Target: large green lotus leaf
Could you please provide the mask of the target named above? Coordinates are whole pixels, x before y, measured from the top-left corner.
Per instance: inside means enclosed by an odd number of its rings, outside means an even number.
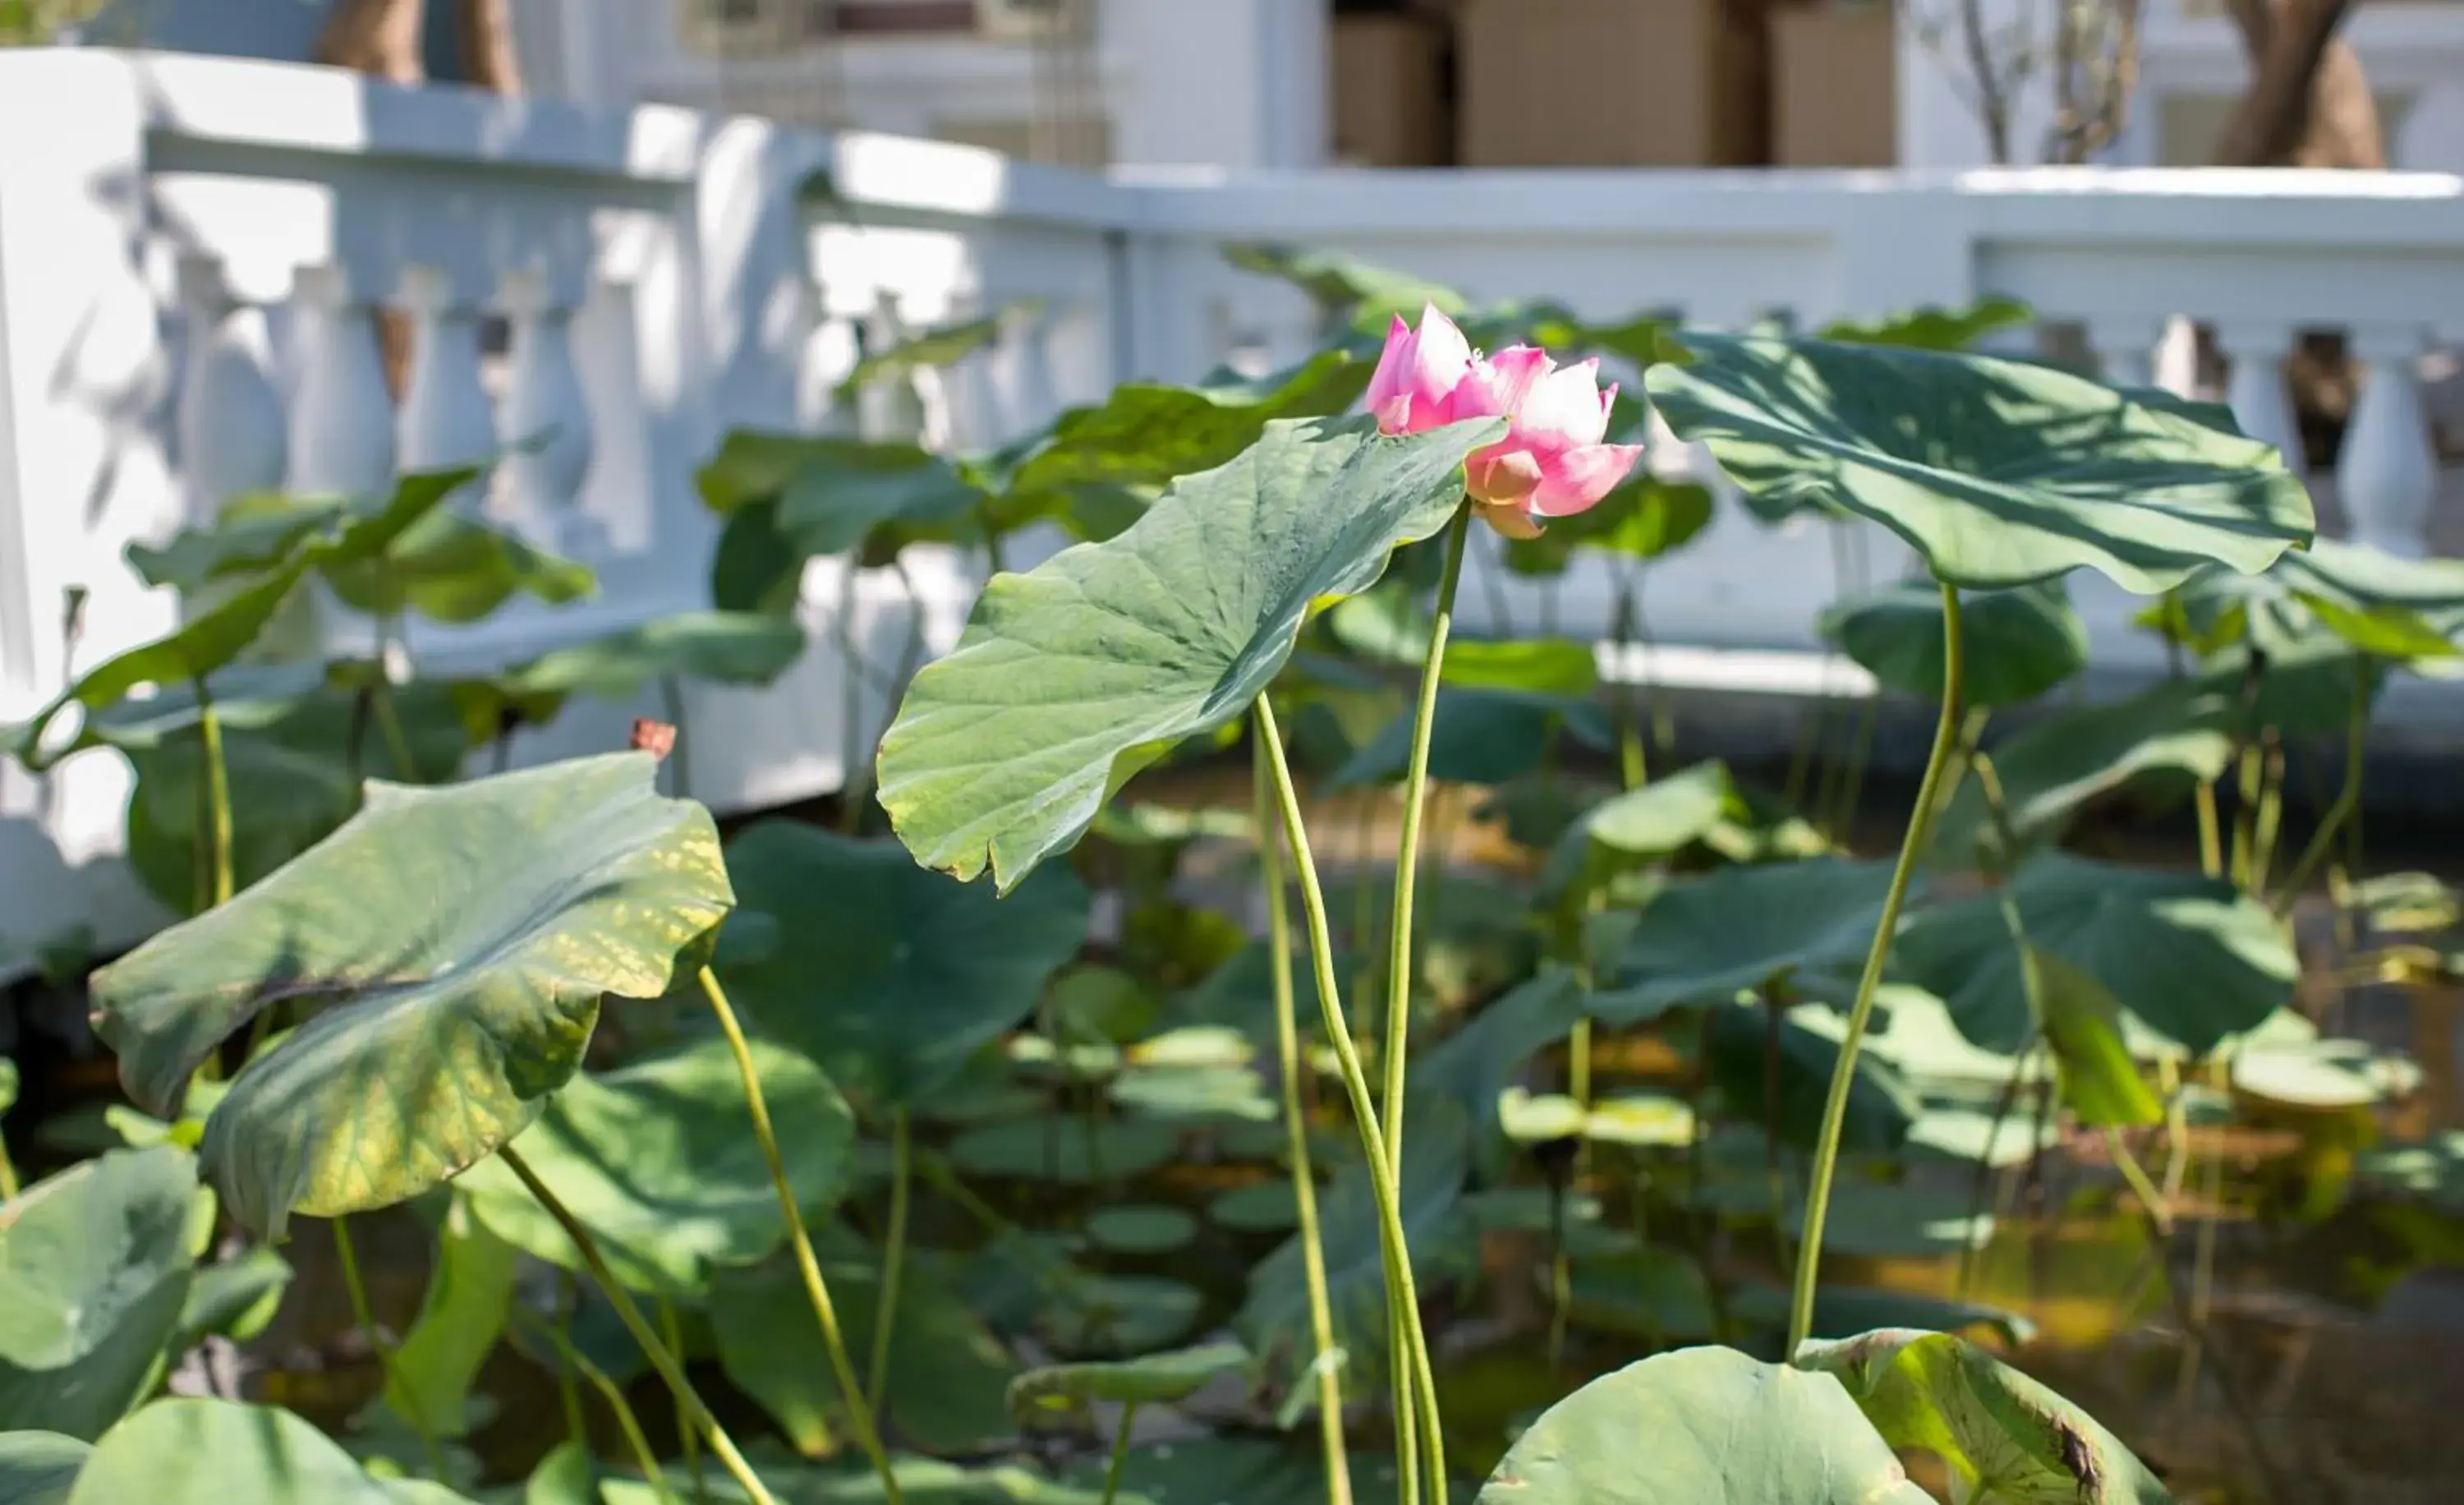
[[[745,904],[779,919],[781,942],[770,955],[720,969],[731,995],[771,1035],[809,1054],[846,1089],[894,1102],[918,1104],[957,1074],[975,1051],[1031,1013],[1047,976],[1074,957],[1088,938],[1089,895],[1076,874],[1059,867],[1003,897],[917,867],[893,842],[847,839],[797,821],[759,822],[733,838],[726,853]]]
[[[704,680],[745,685],[768,684],[795,663],[805,646],[804,632],[794,621],[761,612],[699,610],[655,619],[587,643],[553,651],[505,676],[515,693],[528,695],[579,694],[627,701],[661,678]]]
[[[182,1352],[209,1337],[227,1337],[243,1343],[257,1338],[271,1322],[295,1273],[290,1262],[270,1246],[256,1245],[231,1258],[199,1270],[191,1282],[173,1342],[173,1352]]]
[[[365,807],[333,834],[226,905],[164,932],[91,978],[97,1032],[118,1052],[121,1079],[143,1107],[172,1117],[198,1065],[262,1010],[282,1004],[309,1017],[277,1047],[246,1066],[209,1118],[200,1155],[234,1218],[276,1235],[294,1210],[327,1216],[396,1204],[476,1163],[522,1130],[579,1066],[605,995],[654,999],[669,990],[679,953],[710,933],[733,903],[711,817],[700,806],[653,794],[654,759],[619,752],[431,789],[371,781]]]
[[[1012,1432],[1005,1403],[1006,1388],[1019,1368],[1007,1350],[944,1277],[938,1260],[912,1250],[902,1276],[891,1342],[887,1425],[909,1445],[942,1451],[970,1451]],[[709,1310],[720,1363],[731,1381],[761,1404],[799,1450],[816,1455],[847,1441],[847,1411],[801,1276],[784,1256],[730,1274],[711,1292]],[[880,1254],[842,1228],[820,1234],[822,1265],[849,1349],[860,1358],[870,1352],[880,1306]]]
[[[884,557],[913,542],[957,542],[973,536],[988,497],[947,459],[913,445],[873,444],[816,437],[804,461],[795,469],[779,494],[776,527],[805,556],[823,556],[860,551],[868,557]]]
[[[2123,1009],[2163,1036],[2202,1057],[2229,1036],[2253,1029],[2291,1000],[2299,965],[2289,941],[2267,907],[2219,880],[2045,852],[2020,867],[2008,888],[2028,943],[2103,987]],[[2022,948],[1995,893],[1936,907],[1917,917],[1898,941],[1894,958],[1910,980],[1941,996],[1964,1033],[1988,1049],[2015,1051],[2035,1030],[2026,999]]]
[[[1025,1371],[1010,1383],[1007,1402],[1013,1414],[1024,1417],[1047,1409],[1072,1410],[1093,1402],[1168,1404],[1185,1399],[1220,1377],[1247,1366],[1252,1358],[1239,1343],[1217,1343],[1116,1361],[1050,1365]]]
[[[635,1289],[673,1295],[704,1295],[721,1272],[758,1262],[781,1245],[786,1234],[763,1151],[752,1134],[744,1083],[728,1043],[713,1038],[604,1073],[575,1075],[513,1144],[592,1233],[619,1279]],[[818,1066],[767,1040],[753,1042],[753,1055],[799,1206],[812,1221],[835,1207],[850,1178],[854,1140],[853,1116]],[[480,1222],[530,1255],[578,1272],[585,1269],[570,1238],[501,1161],[489,1161],[467,1171],[456,1182]]]
[[[1779,1140],[1793,1148],[1811,1151],[1816,1140],[1828,1087],[1840,1054],[1839,1043],[1784,1014],[1773,1021],[1768,1008],[1756,1003],[1717,1007],[1710,1015],[1707,1065],[1731,1113],[1742,1120],[1776,1130]],[[1894,1068],[1861,1052],[1856,1062],[1840,1144],[1849,1151],[1891,1152],[1903,1145],[1924,1107]]]
[[[1727,823],[1747,818],[1747,810],[1725,764],[1710,760],[1601,801],[1579,815],[1552,844],[1536,884],[1544,900],[1590,894],[1619,874],[1665,858],[1710,836]]]
[[[1930,306],[1896,313],[1872,321],[1837,321],[1821,328],[1819,339],[1839,343],[1869,344],[1944,351],[1966,350],[1987,335],[2025,326],[2035,321],[2034,312],[2023,302],[1998,296],[1990,296],[1963,308],[1947,309]]]
[[[206,1399],[166,1399],[148,1405],[106,1434],[98,1444],[67,1497],[68,1505],[466,1505],[463,1497],[434,1484],[377,1478],[306,1420],[279,1408]]]
[[[319,570],[339,600],[358,610],[380,616],[399,616],[408,611],[444,624],[470,624],[490,616],[518,593],[551,606],[566,604],[596,593],[597,576],[585,565],[539,548],[510,531],[448,506],[425,512],[379,549],[319,561]]]
[[[1032,1467],[1017,1464],[965,1466],[932,1457],[893,1454],[890,1462],[903,1500],[918,1505],[1103,1505],[1100,1488],[1057,1482]],[[802,1465],[785,1465],[753,1449],[760,1478],[779,1505],[889,1505],[890,1496],[879,1475],[858,1455]],[[669,1464],[671,1489],[663,1493],[638,1478],[611,1477],[603,1482],[593,1505],[674,1505],[678,1472]],[[706,1481],[686,1496],[694,1505],[749,1505],[750,1497],[713,1467]],[[1117,1505],[1150,1505],[1142,1496],[1124,1489]]]
[[[2229,643],[2248,641],[2275,655],[2322,631],[2367,653],[2401,660],[2454,656],[2456,632],[2464,627],[2464,564],[2453,560],[2407,558],[2365,544],[2321,538],[2307,551],[2287,554],[2263,575],[2247,577],[2214,569],[2192,578],[2175,593],[2174,613],[2153,610],[2143,621],[2207,653]]]
[[[1645,380],[1656,408],[1683,439],[1706,443],[1727,475],[1768,506],[1829,504],[1884,525],[1915,548],[1941,581],[1988,590],[2047,579],[2086,565],[2139,594],[2161,592],[2212,563],[2254,573],[2312,538],[2315,524],[2307,491],[2267,444],[2204,425],[2195,415],[2048,366],[1945,352],[1686,332],[1691,363],[1652,366]]]
[[[1647,1245],[1571,1261],[1569,1268],[1568,1306],[1571,1317],[1578,1323],[1658,1346],[1679,1341],[1701,1341],[1716,1336],[1718,1311],[1707,1276],[1694,1257],[1667,1245]],[[1532,1273],[1545,1283],[1552,1272],[1536,1268]]]
[[[451,687],[440,682],[417,681],[391,691],[392,704],[414,765],[408,771],[395,766],[391,743],[355,694],[324,688],[225,731],[223,750],[232,827],[232,859],[236,885],[249,888],[332,833],[362,805],[363,782],[356,768],[419,784],[438,784],[458,774],[471,742]],[[200,738],[192,732],[127,750],[133,773],[127,837],[132,866],[150,892],[177,912],[188,913],[198,901],[199,839],[207,769]]]
[[[1119,1496],[1124,1505],[1288,1505],[1328,1498],[1326,1470],[1314,1446],[1296,1433],[1287,1436],[1209,1435],[1131,1448],[1125,1456]],[[1393,1505],[1397,1497],[1397,1473],[1392,1456],[1355,1444],[1347,1452],[1352,1498],[1358,1505]],[[1074,1458],[1064,1477],[1087,1491],[1100,1488],[1109,1459],[1100,1449]],[[1466,1486],[1454,1480],[1453,1498],[1466,1498]]]
[[[1441,690],[1430,734],[1428,777],[1443,782],[1495,786],[1507,784],[1542,766],[1564,737],[1598,752],[1614,745],[1615,734],[1605,711],[1586,697],[1510,689],[1447,687]],[[1330,788],[1400,781],[1407,774],[1415,713],[1408,707],[1390,720],[1333,775]]]
[[[1591,1383],[1550,1408],[1517,1440],[1478,1495],[1478,1505],[1923,1505],[1930,1496],[1907,1479],[1897,1455],[1833,1378],[1763,1363],[1727,1348],[1703,1347],[1656,1356]]]
[[[1553,519],[1539,539],[1507,541],[1502,554],[1507,568],[1517,574],[1542,577],[1559,575],[1571,564],[1577,549],[1592,548],[1639,562],[1652,560],[1684,545],[1709,525],[1714,510],[1711,491],[1698,484],[1673,482],[1639,473],[1613,490],[1596,506],[1569,518]]]
[[[1960,1497],[1983,1505],[2169,1505],[2173,1498],[2149,1470],[2086,1411],[1962,1338],[1903,1328],[1882,1330],[1801,1350],[1794,1361],[1801,1368],[1837,1377],[1881,1435],[1894,1448],[1932,1452],[1951,1468]]]
[[[1182,1132],[1176,1123],[1144,1118],[1069,1118],[1057,1115],[1031,1119],[987,1124],[967,1131],[953,1140],[947,1151],[953,1163],[974,1176],[1083,1185],[1124,1180],[1156,1169],[1173,1159]]]
[[[91,1451],[90,1445],[82,1440],[45,1430],[0,1431],[0,1505],[66,1505],[77,1476]]]
[[[724,518],[748,508],[776,501],[798,471],[818,454],[835,456],[845,463],[860,462],[878,451],[883,460],[873,468],[884,468],[917,453],[913,445],[895,443],[873,446],[859,440],[802,433],[740,429],[726,433],[716,454],[695,472],[695,484],[706,507]]]
[[[193,1259],[188,1228],[197,1189],[194,1162],[177,1148],[111,1151],[40,1182],[0,1207],[0,1428],[58,1432],[85,1440],[97,1438],[157,1383],[166,1348],[177,1329],[191,1282]]]
[[[880,800],[916,860],[968,879],[990,868],[1003,892],[1084,831],[1111,789],[1165,747],[1240,718],[1281,668],[1313,602],[1368,587],[1397,545],[1437,531],[1460,503],[1463,456],[1499,431],[1496,422],[1463,424],[1411,437],[1385,438],[1368,419],[1273,424],[1255,446],[1219,469],[1185,477],[1132,528],[1107,543],[1075,545],[1027,574],[997,576],[985,589],[956,650],[918,674],[879,752]]]
[[[1166,484],[1225,464],[1255,444],[1278,422],[1340,413],[1359,399],[1373,371],[1372,365],[1339,351],[1324,351],[1258,379],[1221,369],[1192,387],[1129,383],[1115,387],[1100,404],[1064,412],[1041,443],[1021,454],[1006,488],[1015,496],[1090,485]]]
[[[1504,640],[1471,638],[1451,642],[1441,674],[1441,684],[1570,696],[1586,696],[1597,688],[1597,657],[1591,644],[1565,639],[1543,638]]]
[[[1333,1341],[1346,1355],[1347,1388],[1358,1392],[1385,1371],[1387,1308],[1376,1206],[1365,1164],[1350,1163],[1316,1198]],[[1407,1248],[1423,1289],[1432,1273],[1463,1259],[1473,1231],[1460,1201],[1469,1168],[1468,1139],[1462,1113],[1442,1097],[1416,1093],[1406,1111],[1407,1140],[1398,1201]],[[1249,1272],[1245,1298],[1232,1325],[1264,1364],[1288,1378],[1304,1372],[1316,1357],[1300,1234],[1283,1242]]]
[[[1889,885],[1890,864],[1824,857],[1796,863],[1729,868],[1661,890],[1644,905],[1615,963],[1613,986],[1594,996],[1590,1008],[1596,1016],[1613,1024],[1639,1023],[1678,1006],[1718,1004],[1796,970],[1859,959],[1871,945]]]
[[[2022,848],[2059,831],[2081,808],[2144,775],[2167,771],[2204,783],[2220,776],[2233,757],[2233,702],[2227,694],[2200,680],[2164,682],[2129,698],[2065,709],[2032,724],[1991,751],[2011,831]],[[1932,846],[1937,860],[1962,867],[1985,864],[2007,869],[2023,853],[2006,851],[1978,780],[1970,775],[1938,819]]]
[[[2058,581],[2046,581],[2006,590],[1977,593],[1962,602],[1963,705],[2000,706],[2035,698],[2077,675],[2087,663],[2087,631]],[[1901,583],[1838,603],[1822,613],[1820,634],[1890,689],[1934,700],[1941,699],[1945,672],[1945,634],[1941,590],[1929,583]]]
[[[391,545],[404,532],[480,475],[482,467],[467,466],[401,476],[385,496],[360,498],[249,495],[226,502],[211,525],[182,531],[162,548],[132,543],[126,553],[132,568],[149,584],[193,592],[218,580],[253,575],[275,568],[301,552],[313,554],[316,564],[329,568],[370,558]]]

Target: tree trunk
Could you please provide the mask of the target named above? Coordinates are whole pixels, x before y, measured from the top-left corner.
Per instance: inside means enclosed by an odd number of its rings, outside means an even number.
[[[338,0],[317,41],[314,55],[317,62],[341,67],[407,86],[425,81],[421,41],[425,16],[425,0]]]
[[[2373,98],[2356,54],[2337,34],[2354,0],[2229,0],[2252,64],[2252,81],[2221,131],[2212,161],[2228,166],[2291,166],[2374,168],[2386,166],[2383,137]]]

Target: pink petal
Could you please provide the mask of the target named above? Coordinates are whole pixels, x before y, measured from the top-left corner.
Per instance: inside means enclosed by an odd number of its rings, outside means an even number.
[[[1541,523],[1521,508],[1510,504],[1475,503],[1479,517],[1497,532],[1506,538],[1526,541],[1541,537],[1543,530]]]
[[[1544,479],[1541,460],[1528,451],[1502,443],[1477,451],[1465,461],[1466,491],[1475,500],[1485,503],[1520,505],[1534,494]]]
[[[1552,451],[1571,450],[1599,444],[1606,432],[1607,413],[1598,397],[1596,359],[1556,370],[1538,383],[1521,406],[1515,421],[1516,432],[1536,448]]]
[[[1642,454],[1642,446],[1596,444],[1571,450],[1551,457],[1541,479],[1529,498],[1531,510],[1542,517],[1565,517],[1588,510],[1626,478]]]
[[[1393,321],[1375,370],[1370,382],[1366,396],[1367,408],[1379,415],[1381,426],[1393,431],[1384,416],[1395,399],[1408,393],[1406,375],[1416,364],[1418,340],[1402,318],[1397,314]]]
[[[1456,421],[1476,417],[1513,416],[1552,368],[1546,352],[1534,347],[1517,345],[1472,364],[1468,377],[1457,387],[1449,406],[1450,417]]]
[[[1412,420],[1414,402],[1410,393],[1397,393],[1382,403],[1373,403],[1371,409],[1375,416],[1381,432],[1391,435],[1397,435],[1413,432]]]
[[[1416,364],[1419,376],[1418,390],[1433,399],[1444,398],[1472,365],[1473,358],[1468,343],[1458,326],[1431,303],[1425,306],[1417,337]]]

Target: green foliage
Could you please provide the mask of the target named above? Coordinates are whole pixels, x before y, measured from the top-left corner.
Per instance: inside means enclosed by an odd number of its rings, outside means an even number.
[[[1980,593],[1962,603],[1963,705],[1989,708],[2033,699],[2076,675],[2087,664],[2087,636],[2059,582],[2041,582],[2006,590]],[[1944,608],[1938,587],[1909,582],[1837,603],[1823,613],[1817,627],[1822,635],[1889,689],[1933,700],[1942,698],[1945,674]]]
[[[120,1505],[142,1498],[151,1505],[224,1505],[242,1499],[272,1505],[466,1505],[463,1497],[437,1485],[375,1477],[313,1426],[284,1409],[212,1400],[166,1399],[149,1405],[101,1437],[66,1497],[68,1505]]]
[[[92,977],[98,1032],[119,1052],[121,1079],[142,1106],[171,1116],[200,1063],[263,1010],[285,1006],[308,1022],[241,1073],[209,1118],[200,1157],[235,1218],[276,1236],[295,1210],[323,1216],[394,1205],[471,1166],[521,1131],[579,1066],[605,994],[646,999],[665,993],[681,951],[710,933],[733,902],[708,812],[651,793],[652,760],[627,752],[432,789],[372,783],[367,806],[332,835],[225,906],[167,930]]]

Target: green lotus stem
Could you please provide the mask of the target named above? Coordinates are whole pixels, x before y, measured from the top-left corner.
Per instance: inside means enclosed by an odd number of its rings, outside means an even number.
[[[908,1238],[913,1174],[913,1150],[910,1109],[903,1103],[893,1108],[891,1122],[891,1184],[886,1241],[868,1374],[869,1405],[876,1419],[887,1411],[891,1365],[891,1341],[898,1310],[906,1242]]]
[[[2202,874],[2211,878],[2222,876],[2223,871],[2220,826],[2214,780],[2201,780],[2197,786],[2194,796],[2197,819]]]
[[[232,820],[228,771],[219,718],[204,675],[195,680],[207,786],[209,848],[210,855],[210,895],[213,908],[229,902],[234,894]]]
[[[2268,887],[2277,839],[2280,831],[2283,803],[2284,760],[2280,741],[2273,731],[2266,733],[2259,798],[2255,819],[2250,878],[2251,892],[2263,896]]]
[[[1957,741],[1963,675],[1960,602],[1955,586],[1941,586],[1945,626],[1945,683],[1938,724],[1927,762],[1857,991],[1827,1096],[1810,1180],[1804,1232],[1796,1258],[1789,1337],[1783,1355],[1793,1356],[1811,1332],[1824,1224],[1857,1059],[1916,863],[1928,834],[1944,772]]]
[[[442,1481],[448,1477],[443,1448],[408,1385],[403,1382],[396,1368],[395,1349],[376,1322],[345,1217],[337,1216],[330,1221],[337,1259],[357,1326],[379,1361],[388,1394],[398,1393],[404,1398],[403,1414],[420,1440],[432,1477]]]
[[[2368,661],[2356,656],[2353,713],[2348,719],[2343,777],[2335,800],[2321,816],[2309,843],[2288,874],[2283,888],[2273,907],[2279,916],[2289,913],[2317,867],[2327,853],[2340,828],[2356,816],[2361,801],[2365,756],[2365,734],[2368,717]]]
[[[1262,735],[1253,757],[1253,819],[1266,900],[1283,1118],[1293,1184],[1313,1344],[1321,1450],[1327,1474],[1329,1505],[1352,1505],[1339,1366],[1331,1361],[1335,1351],[1331,1302],[1302,1090],[1304,1069],[1298,1043],[1296,990],[1292,971],[1289,906],[1279,836],[1271,827],[1272,778]]]
[[[579,1303],[578,1287],[570,1272],[560,1272],[558,1309],[554,1334],[559,1354],[558,1378],[560,1398],[564,1412],[570,1440],[585,1449],[589,1447],[587,1424],[580,1390],[580,1377],[568,1355],[578,1357],[569,1340],[573,1314]],[[521,1311],[517,1303],[513,1310]]]
[[[738,1486],[758,1505],[779,1505],[730,1435],[692,1384],[678,1358],[657,1335],[634,1299],[611,1271],[588,1229],[554,1193],[510,1143],[497,1149],[498,1156],[541,1206],[567,1233],[587,1270],[654,1369],[679,1402],[691,1412],[691,1419]],[[889,1496],[894,1502],[900,1498],[893,1489]]]
[[[2158,1232],[2169,1236],[2171,1229],[2170,1212],[2163,1193],[2130,1150],[2118,1128],[2106,1127],[2104,1134],[2109,1152],[2124,1181],[2143,1204],[2149,1221]]]
[[[2037,1045],[2034,1033],[2013,1055],[2011,1072],[1998,1096],[1982,1153],[1976,1160],[1971,1179],[1968,1217],[1970,1228],[1985,1211],[1986,1194],[1992,1182],[1992,1159],[2003,1126],[2016,1103],[2018,1093],[2025,1078],[2027,1066]],[[1968,1300],[1971,1290],[1979,1249],[1973,1237],[1962,1241],[1955,1289],[1959,1299]]]
[[[529,1324],[558,1354],[561,1377],[578,1374],[596,1389],[610,1408],[635,1460],[658,1501],[665,1503],[676,1498],[639,1418],[613,1379],[572,1343],[568,1336],[556,1325],[541,1320],[516,1302],[511,1309],[517,1319]],[[580,1423],[580,1396],[577,1388],[570,1407],[576,1440],[588,1449],[585,1429]],[[688,1453],[698,1472],[698,1452],[689,1426],[686,1431]],[[707,1491],[696,1476],[696,1498],[707,1500]]]
[[[1617,602],[1612,629],[1618,672],[1612,688],[1618,746],[1621,786],[1627,792],[1646,786],[1649,775],[1636,686],[1625,671],[1639,629],[1639,566],[1629,561],[1620,561]]]
[[[1254,703],[1259,735],[1267,754],[1280,811],[1300,884],[1324,1029],[1334,1051],[1360,1139],[1379,1223],[1381,1259],[1391,1327],[1404,1336],[1409,1362],[1397,1366],[1392,1382],[1398,1437],[1411,1427],[1417,1445],[1436,1466],[1431,1487],[1444,1490],[1442,1433],[1435,1385],[1400,1209],[1398,1187],[1366,1074],[1347,1026],[1336,978],[1325,897],[1309,847],[1305,819],[1269,697],[1262,695]],[[1415,1505],[1419,1498],[1419,1463],[1413,1448],[1397,1447],[1398,1505]],[[1410,1422],[1416,1403],[1423,1409]]]
[[[1133,1424],[1138,1407],[1136,1401],[1125,1401],[1117,1426],[1109,1459],[1100,1505],[1113,1505],[1118,1493],[1132,1433]]]
[[[417,764],[389,685],[381,679],[371,686],[370,704],[397,778],[407,785],[421,782]]]
[[[676,1411],[679,1436],[696,1505],[709,1505],[708,1480],[698,1438],[692,1425],[690,1416],[679,1402]],[[680,1320],[673,1302],[662,1297],[656,1303],[663,1337],[672,1351],[680,1356],[687,1352]]]
[[[2253,740],[2241,749],[2237,772],[2237,797],[2231,846],[2231,874],[2235,886],[2246,893],[2252,892],[2252,858],[2255,845],[2258,792],[2262,765],[2260,750],[2256,741]]]
[[[685,699],[682,684],[676,675],[670,674],[658,676],[664,715],[675,733],[667,760],[671,769],[671,791],[676,798],[691,798],[691,784]]]
[[[847,1348],[827,1286],[807,1231],[770,1118],[765,1096],[742,1028],[714,972],[706,965],[699,971],[699,982],[727,1038],[744,1086],[755,1131],[776,1190],[798,1268],[824,1338],[826,1354],[850,1412],[859,1444],[881,1477],[889,1505],[904,1505],[904,1500]]]
[[[1851,758],[1841,781],[1837,812],[1831,821],[1836,839],[1844,847],[1852,830],[1861,797],[1862,786],[1868,770],[1879,719],[1880,693],[1867,698],[1859,713]]]
[[[1381,1055],[1383,1085],[1381,1101],[1384,1151],[1391,1176],[1399,1183],[1403,1153],[1403,1125],[1413,953],[1415,890],[1427,786],[1427,768],[1443,657],[1463,564],[1471,509],[1467,502],[1456,510],[1446,535],[1445,559],[1420,679],[1404,786],[1389,947],[1388,1001]]]
[[[853,550],[846,557],[833,631],[841,653],[843,676],[842,737],[843,774],[838,826],[842,834],[853,836],[860,831],[863,818],[863,802],[869,784],[869,766],[862,752],[864,690],[854,631],[854,619],[858,597],[859,559]]]
[[[0,1202],[11,1200],[21,1194],[22,1187],[18,1172],[6,1147],[5,1139],[0,1139]]]

